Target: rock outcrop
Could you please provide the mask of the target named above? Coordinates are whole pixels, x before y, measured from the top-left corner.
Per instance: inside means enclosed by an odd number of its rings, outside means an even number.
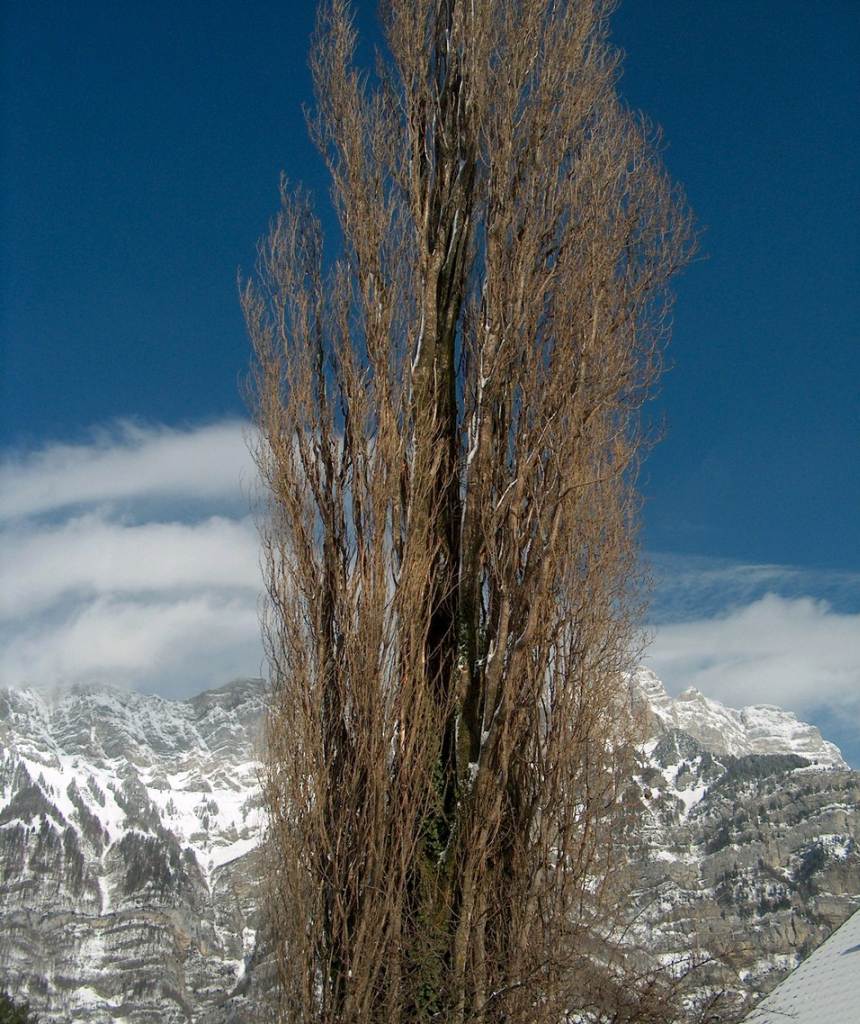
[[[254,860],[261,835],[256,768],[264,686],[258,681],[241,681],[183,702],[100,688],[77,688],[67,692],[4,691],[0,702],[0,984],[26,997],[46,1021],[73,1021],[88,1024],[122,1020],[130,1024],[238,1021],[233,1009],[257,953],[258,897]]]
[[[264,690],[260,680],[234,683],[182,702],[97,687],[51,693],[29,690],[0,692],[0,987],[29,1002],[45,1023],[126,1024],[259,1024],[272,983],[261,935],[259,847],[261,828],[257,773]],[[669,964],[701,963],[690,976],[691,1009],[720,995],[712,1020],[727,1020],[776,983],[860,905],[860,777],[816,730],[774,706],[732,710],[691,690],[672,700],[654,675],[643,670],[634,682],[650,728],[630,797],[643,813],[636,854],[639,942]]]
[[[641,907],[640,937],[669,963],[678,958],[681,969],[691,960],[702,965],[689,977],[700,1004],[720,995],[716,1019],[730,1019],[775,985],[860,906],[860,773],[850,770],[836,747],[823,739],[817,729],[770,705],[733,710],[690,690],[672,700],[652,673],[641,672],[636,683],[648,704],[652,737],[643,749],[636,791],[643,809],[642,847],[636,859]]]

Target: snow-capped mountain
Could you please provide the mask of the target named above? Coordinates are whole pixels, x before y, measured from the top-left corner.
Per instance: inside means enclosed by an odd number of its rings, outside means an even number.
[[[652,671],[642,667],[637,673],[634,685],[644,697],[656,722],[651,726],[656,733],[670,729],[686,732],[713,754],[725,754],[737,757],[768,754],[794,754],[809,760],[813,765],[843,769],[848,767],[837,747],[824,739],[817,728],[801,721],[792,713],[772,705],[755,705],[736,710],[707,697],[694,688],[688,688],[675,699],[671,698],[662,683]]]
[[[174,835],[182,847],[190,849],[206,874],[257,846],[259,821],[251,797],[256,788],[260,721],[263,709],[261,681],[245,681],[180,702],[104,688],[79,688],[55,694],[9,690],[0,695],[0,727],[19,764],[44,781],[60,820],[71,822],[82,804],[99,818],[109,846],[120,840],[126,831],[128,793],[137,794],[152,818]],[[68,794],[70,782],[80,783],[82,770],[86,772],[86,786],[76,797]]]
[[[671,962],[681,953],[702,964],[689,979],[703,1003],[721,993],[707,1020],[732,1020],[761,994],[769,991],[860,906],[860,773],[850,770],[836,747],[795,715],[767,704],[734,710],[689,689],[673,700],[652,672],[640,670],[633,686],[645,701],[650,737],[642,749],[637,787],[641,803],[640,850],[636,860],[640,905],[639,933],[648,948]]]
[[[79,688],[53,693],[31,690],[0,692],[0,986],[29,1001],[46,1022],[229,1024],[261,1021],[269,978],[260,934],[258,759],[264,696],[262,681],[240,681],[182,702],[104,688]],[[651,950],[668,959],[692,950],[705,964],[696,975],[699,994],[727,991],[726,1014],[772,986],[860,904],[860,775],[849,770],[835,747],[792,715],[771,706],[733,710],[690,690],[673,700],[652,673],[641,670],[633,684],[645,708],[648,734],[631,792],[643,815],[637,862],[640,901],[639,934]]]
[[[257,773],[263,694],[261,681],[241,681],[181,702],[100,687],[56,692],[11,689],[0,693],[0,920],[0,983],[26,997],[49,1021],[206,1022],[231,1019],[229,995],[239,989],[256,950],[257,902],[252,861],[261,836]]]

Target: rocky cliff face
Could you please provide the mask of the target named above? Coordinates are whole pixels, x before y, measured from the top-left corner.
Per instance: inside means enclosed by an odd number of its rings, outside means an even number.
[[[640,934],[649,948],[670,961],[686,952],[703,965],[690,976],[700,1004],[722,992],[717,1019],[730,1019],[775,985],[860,906],[860,773],[851,771],[834,745],[823,740],[817,729],[770,705],[731,710],[691,689],[672,700],[652,673],[641,672],[636,682],[647,703],[652,737],[643,750],[636,788],[643,812],[642,849],[637,861],[642,916]]]
[[[654,673],[644,668],[638,671],[633,687],[644,698],[652,735],[659,736],[670,730],[685,732],[711,753],[718,755],[742,756],[792,753],[809,761],[811,765],[824,768],[848,768],[836,745],[823,739],[818,729],[797,719],[795,715],[772,705],[756,705],[737,710],[706,697],[694,688],[687,689],[673,700]]]
[[[46,1021],[231,1024],[262,1021],[268,978],[259,936],[257,755],[263,703],[263,683],[244,680],[180,703],[101,688],[52,693],[0,691],[0,985],[30,1002]],[[646,708],[651,739],[643,748],[633,794],[644,820],[637,860],[640,940],[669,963],[691,952],[704,965],[693,974],[692,998],[701,1002],[722,991],[721,1020],[773,985],[860,904],[860,774],[848,770],[837,749],[813,729],[774,707],[729,709],[690,690],[673,701],[652,674],[642,671],[634,684]]]
[[[125,1021],[129,1024],[226,1020],[255,954],[259,896],[255,890],[253,860],[260,837],[256,771],[263,684],[249,680],[180,703],[105,689],[79,689],[57,694],[5,690],[0,701],[0,984],[26,997],[47,1021]]]

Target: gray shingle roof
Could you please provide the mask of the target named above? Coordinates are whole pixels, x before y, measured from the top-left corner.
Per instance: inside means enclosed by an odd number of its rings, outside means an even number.
[[[857,911],[765,998],[744,1020],[745,1024],[850,1024],[860,1023],[860,911]]]

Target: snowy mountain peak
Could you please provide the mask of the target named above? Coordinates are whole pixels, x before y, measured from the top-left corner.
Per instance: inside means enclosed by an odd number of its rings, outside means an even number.
[[[712,753],[739,757],[751,754],[793,754],[804,758],[821,767],[848,768],[839,750],[834,744],[824,740],[817,728],[799,720],[795,714],[769,704],[750,705],[741,709],[730,708],[690,686],[673,699],[655,674],[650,669],[640,668],[634,678],[634,688],[641,694],[652,714],[651,728],[655,735],[674,729],[686,732]]]
[[[263,681],[241,680],[220,689],[208,691],[183,702],[106,686],[79,686],[56,690],[0,690],[0,734],[7,731],[20,752],[31,751],[37,758],[62,754],[81,757],[103,766],[120,758],[141,769],[168,762],[174,767],[218,751],[229,761],[246,761],[257,736],[263,708]]]
[[[31,1001],[47,1024],[105,1024],[122,1019],[130,1024],[241,1024],[262,1019],[272,981],[262,926],[263,876],[258,861],[263,822],[258,774],[266,686],[259,680],[242,680],[179,702],[100,686],[57,691],[0,690],[0,985]],[[772,974],[794,966],[798,944],[815,945],[856,906],[860,861],[857,842],[860,774],[826,769],[844,765],[837,749],[794,716],[771,706],[730,709],[692,689],[673,699],[653,673],[642,668],[634,680],[652,732],[642,752],[630,796],[643,813],[636,867],[642,883],[642,942],[672,963],[690,945],[685,920],[731,954],[730,970],[722,974],[718,955],[703,985],[710,991],[738,985],[737,936],[752,935],[739,1000],[770,987]]]
[[[20,793],[22,777],[53,806],[58,823],[82,825],[91,816],[98,820],[112,844],[132,830],[158,837],[165,829],[193,854],[204,873],[254,848],[259,840],[259,815],[257,811],[257,772],[264,693],[262,680],[241,680],[182,702],[98,685],[56,691],[0,690],[0,784],[0,813]],[[13,819],[32,825],[41,812],[41,801],[29,818],[24,810]],[[77,792],[68,795],[73,782]]]

